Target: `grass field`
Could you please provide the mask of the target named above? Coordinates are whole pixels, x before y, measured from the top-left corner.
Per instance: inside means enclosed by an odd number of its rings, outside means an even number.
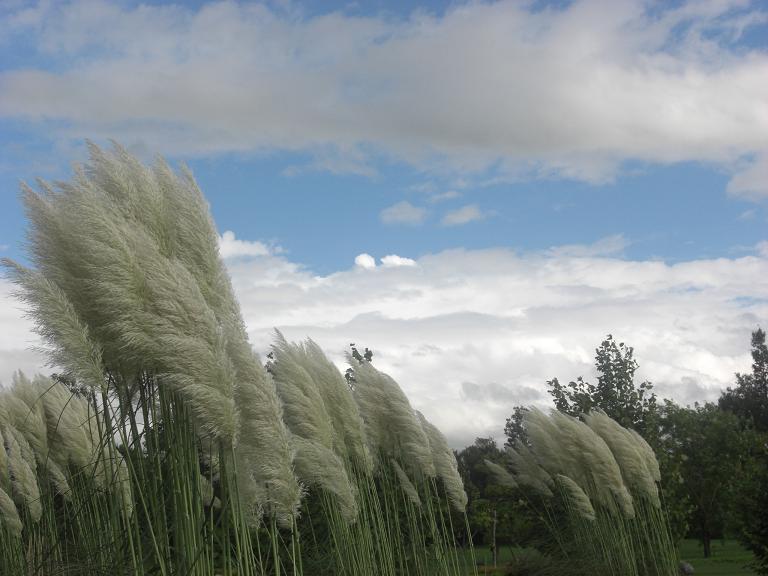
[[[752,576],[757,574],[747,567],[753,557],[751,553],[740,546],[735,540],[717,541],[712,541],[712,557],[704,559],[702,545],[697,540],[684,540],[680,546],[680,557],[691,564],[695,570],[694,575],[717,576]]]
[[[747,567],[753,557],[751,553],[743,548],[735,540],[717,541],[712,542],[712,557],[704,559],[702,546],[695,540],[683,540],[679,548],[681,559],[690,563],[695,569],[694,576],[756,576],[755,572]],[[497,568],[493,569],[493,559],[489,548],[480,546],[475,549],[475,557],[478,563],[478,574],[485,575],[500,575],[504,573],[503,567],[511,560],[513,551],[509,546],[500,546]],[[464,556],[468,574],[472,574],[471,565],[468,552]]]

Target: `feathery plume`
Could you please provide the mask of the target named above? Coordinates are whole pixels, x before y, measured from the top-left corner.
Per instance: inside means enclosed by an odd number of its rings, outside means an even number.
[[[331,420],[321,395],[312,375],[306,370],[301,361],[302,353],[298,345],[287,342],[279,330],[275,330],[275,343],[271,346],[275,359],[270,370],[283,407],[283,419],[293,434],[315,442],[331,450],[334,444],[334,433]]]
[[[555,476],[557,483],[561,488],[568,502],[579,516],[590,521],[594,521],[596,517],[595,511],[588,496],[576,482],[571,478],[565,475],[557,474]]]
[[[382,453],[390,458],[399,455],[409,468],[428,477],[435,477],[435,466],[433,462],[428,439],[407,398],[398,385],[391,377],[379,371],[367,362],[359,364],[348,355],[348,362],[354,366],[356,383],[353,393],[365,425],[366,435],[373,453]]]
[[[602,411],[594,410],[585,415],[585,423],[606,442],[619,466],[625,485],[633,489],[636,494],[646,495],[655,507],[660,507],[658,489],[653,477],[647,466],[646,459],[639,449],[635,440],[628,430],[622,427]]]
[[[104,385],[104,376],[101,361],[101,350],[90,338],[88,328],[80,319],[64,291],[41,274],[4,258],[3,263],[10,272],[12,279],[21,289],[16,295],[29,306],[29,313],[35,324],[35,330],[49,346],[48,352],[52,364],[62,367],[79,381],[98,389]]]
[[[574,460],[580,462],[581,474],[591,479],[582,487],[593,499],[608,507],[612,508],[617,504],[625,516],[629,518],[634,517],[632,498],[623,482],[620,469],[610,449],[604,440],[593,431],[584,423],[570,416],[555,411],[552,415],[553,422],[559,431],[559,437],[564,448]]]
[[[636,443],[637,447],[644,459],[648,470],[655,482],[661,482],[661,476],[658,461],[652,448],[642,436],[634,430],[628,429],[630,435]]]
[[[400,486],[407,497],[412,503],[418,507],[421,507],[421,501],[417,490],[410,480],[405,472],[394,459],[391,459],[391,463],[398,479]]]
[[[7,529],[14,535],[18,537],[22,531],[22,523],[15,505],[9,495],[0,486],[0,519]]]
[[[7,419],[4,420],[0,415],[0,488],[7,487],[9,486],[10,479],[8,469],[8,459],[2,430],[7,424]],[[0,402],[2,402],[2,396],[0,396]]]
[[[513,476],[503,467],[498,464],[487,459],[484,459],[484,464],[497,484],[510,488],[517,488],[518,485]]]
[[[312,374],[331,420],[335,435],[334,449],[340,455],[354,459],[357,465],[361,466],[363,470],[370,471],[372,466],[371,457],[366,444],[364,425],[357,405],[344,377],[334,364],[328,359],[318,345],[308,338],[304,345],[304,351],[307,371]]]
[[[237,461],[238,487],[243,507],[248,510],[251,522],[255,525],[264,511],[274,516],[282,527],[291,527],[303,494],[303,488],[296,478],[293,469],[294,450],[289,432],[282,419],[282,408],[271,378],[266,372],[248,343],[246,337],[235,340],[230,340],[230,352],[237,377],[235,396],[240,413],[241,428],[235,451]]]
[[[427,438],[437,476],[441,479],[448,495],[449,500],[458,511],[463,512],[466,508],[468,500],[461,477],[458,471],[458,466],[454,453],[450,448],[443,434],[418,411],[415,411]]]
[[[553,481],[549,473],[538,464],[535,457],[526,446],[518,441],[513,448],[507,446],[506,453],[514,470],[514,477],[517,483],[531,488],[545,498],[551,498],[553,493],[550,487],[553,486]]]
[[[4,431],[8,456],[8,465],[11,478],[11,495],[18,504],[28,509],[31,519],[36,523],[41,519],[42,509],[40,498],[40,492],[35,471],[36,467],[34,454],[23,435],[10,425]]]
[[[335,496],[343,518],[348,522],[353,522],[357,516],[357,504],[354,490],[347,474],[343,463],[338,456],[328,448],[316,442],[298,436],[293,439],[296,450],[294,462],[298,477],[308,484],[315,484],[319,486],[325,491]]]

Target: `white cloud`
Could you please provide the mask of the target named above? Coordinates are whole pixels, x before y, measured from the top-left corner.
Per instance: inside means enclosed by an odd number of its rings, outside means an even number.
[[[737,172],[729,182],[727,188],[728,192],[735,195],[749,198],[758,199],[768,197],[768,153],[765,153],[756,158],[741,170]]]
[[[599,240],[592,244],[586,245],[564,245],[551,248],[548,252],[554,256],[564,256],[585,257],[600,256],[619,255],[630,243],[620,234],[606,237]]]
[[[402,201],[388,207],[381,211],[380,216],[381,220],[386,224],[400,224],[417,225],[422,223],[427,215],[426,209],[414,205],[407,201]]]
[[[698,161],[716,163],[735,174],[729,189],[735,194],[764,196],[768,87],[768,55],[765,50],[732,44],[748,26],[766,21],[759,2],[728,0],[714,2],[652,3],[641,1],[580,0],[540,10],[525,1],[457,4],[438,17],[421,10],[404,19],[390,16],[362,17],[336,13],[313,16],[278,11],[263,4],[229,2],[205,3],[201,7],[138,5],[102,0],[75,0],[59,3],[41,3],[36,10],[6,11],[0,21],[0,44],[8,45],[21,38],[38,49],[43,64],[0,73],[0,117],[43,121],[43,129],[61,139],[112,138],[167,154],[189,155],[237,151],[299,150],[311,153],[311,167],[365,173],[380,155],[424,169],[466,173],[492,171],[512,177],[563,177],[598,182],[613,178],[625,160],[659,163]]]
[[[400,382],[414,405],[445,431],[454,446],[461,446],[482,435],[501,436],[504,422],[516,402],[549,404],[544,382],[554,376],[567,380],[582,375],[592,379],[594,349],[608,332],[634,346],[641,367],[638,378],[653,380],[660,395],[688,402],[716,399],[721,389],[733,383],[733,372],[750,370],[749,333],[768,319],[768,284],[754,281],[768,276],[768,252],[731,259],[701,260],[671,264],[655,261],[629,261],[613,256],[585,256],[591,249],[555,251],[523,255],[504,249],[447,251],[418,258],[418,266],[376,267],[376,274],[359,274],[360,262],[376,265],[372,255],[359,255],[355,267],[320,277],[279,256],[230,260],[228,264],[252,342],[261,353],[268,351],[273,327],[279,327],[291,340],[311,336],[340,363],[350,340],[374,350],[374,362]],[[0,380],[6,381],[17,366],[30,371],[42,362],[24,350],[35,341],[6,284],[0,283]]]
[[[653,380],[660,395],[686,402],[716,399],[721,389],[733,383],[733,372],[749,370],[749,334],[768,317],[768,287],[753,280],[768,275],[768,259],[764,256],[684,262],[672,265],[656,261],[628,261],[612,256],[595,256],[593,247],[520,255],[508,250],[448,251],[419,258],[417,267],[378,268],[378,274],[356,274],[351,269],[319,278],[302,269],[286,269],[275,280],[255,282],[264,272],[244,262],[230,267],[254,345],[261,351],[268,350],[273,325],[279,327],[290,338],[314,337],[339,363],[349,340],[374,349],[376,364],[402,383],[414,405],[437,423],[457,446],[483,434],[500,436],[504,421],[515,402],[549,403],[544,382],[554,376],[567,380],[582,375],[592,379],[594,349],[608,332],[634,346],[642,369],[637,377]]]
[[[437,203],[457,198],[461,196],[461,194],[454,190],[444,192],[431,194],[429,197],[429,202],[433,203]]]
[[[481,220],[485,218],[485,214],[481,211],[477,205],[467,205],[455,210],[450,211],[443,216],[441,223],[446,226],[450,226],[463,225],[473,221]]]
[[[416,261],[412,259],[393,254],[391,255],[387,255],[381,258],[381,262],[384,267],[416,266]]]
[[[31,349],[40,345],[40,340],[33,332],[33,324],[31,320],[25,317],[22,306],[13,296],[16,287],[6,280],[0,278],[0,344],[0,385],[9,385],[14,371],[19,370],[32,374],[39,372],[47,373],[51,371],[46,366],[45,360],[42,355]]]
[[[242,257],[248,257],[265,256],[274,252],[270,247],[259,241],[250,241],[237,239],[234,232],[230,231],[225,231],[219,238],[219,251],[222,258],[227,259]],[[279,249],[274,251],[279,253]]]
[[[376,262],[374,257],[366,253],[362,253],[356,256],[354,261],[356,266],[363,269],[372,269],[376,267]]]

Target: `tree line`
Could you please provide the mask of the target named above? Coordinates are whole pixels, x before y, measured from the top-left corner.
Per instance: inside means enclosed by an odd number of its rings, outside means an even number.
[[[711,542],[719,538],[734,537],[755,554],[755,568],[759,574],[768,574],[768,350],[765,331],[758,329],[751,334],[752,372],[735,375],[734,385],[723,391],[717,402],[682,406],[670,399],[658,399],[649,381],[636,382],[635,375],[639,366],[632,347],[608,335],[595,351],[596,382],[590,382],[581,377],[564,384],[554,377],[546,383],[554,409],[577,418],[594,409],[600,409],[623,426],[638,431],[655,450],[661,470],[661,493],[675,539],[696,538],[702,543],[705,557],[711,555]],[[528,442],[524,424],[525,406],[514,406],[505,425],[506,444],[500,448],[492,438],[477,438],[475,443],[457,452],[456,456],[469,498],[468,513],[475,543],[492,547],[511,544],[540,548],[546,536],[542,523],[517,489],[497,485],[485,460],[504,465],[504,448]]]

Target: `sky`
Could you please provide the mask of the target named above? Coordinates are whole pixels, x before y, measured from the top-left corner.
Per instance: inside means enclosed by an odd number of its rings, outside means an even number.
[[[190,167],[209,202],[220,233],[220,250],[228,265],[254,348],[265,355],[276,327],[290,339],[314,338],[337,363],[351,342],[374,350],[374,364],[397,379],[413,403],[459,448],[480,436],[502,439],[504,420],[518,404],[548,405],[546,380],[594,379],[593,354],[607,333],[634,347],[641,379],[653,381],[657,395],[685,404],[715,400],[737,373],[750,370],[749,336],[768,316],[768,4],[745,0],[608,0],[476,2],[134,2],[126,0],[12,1],[0,3],[0,256],[24,261],[25,217],[18,196],[19,182],[69,180],[73,165],[87,161],[86,140],[108,146],[113,139],[149,163],[158,155]],[[8,383],[14,370],[51,372],[9,283],[0,277],[0,381]]]

